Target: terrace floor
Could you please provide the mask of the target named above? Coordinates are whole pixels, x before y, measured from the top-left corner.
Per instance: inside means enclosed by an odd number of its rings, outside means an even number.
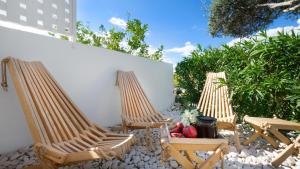
[[[161,159],[161,147],[159,141],[159,129],[153,130],[154,144],[156,147],[156,152],[151,152],[147,149],[143,131],[137,131],[131,132],[137,135],[137,137],[141,137],[141,141],[138,141],[126,155],[124,161],[114,160],[109,161],[105,160],[97,160],[83,163],[72,166],[64,167],[64,169],[95,169],[93,168],[114,169],[132,169],[137,168],[149,169],[160,168],[158,169],[182,168],[175,160],[171,158],[164,162]],[[221,131],[222,135],[230,140],[230,152],[225,157],[224,163],[226,168],[230,169],[234,168],[243,169],[251,168],[258,169],[270,169],[274,168],[270,164],[271,160],[286,146],[284,144],[280,144],[279,150],[274,149],[263,140],[259,139],[249,146],[243,146],[240,154],[236,152],[232,139],[232,132]],[[31,146],[27,146],[14,152],[0,155],[0,169],[6,169],[15,168],[19,169],[27,165],[37,163],[37,161]],[[285,168],[300,169],[300,160],[295,156],[291,156],[279,168]],[[163,112],[163,114],[178,120],[180,111],[179,109],[173,106],[170,110]],[[240,137],[241,143],[251,132],[249,128],[244,128],[240,125],[241,132]],[[208,157],[208,153],[198,152],[198,155],[204,158]],[[215,168],[220,168],[218,164]]]

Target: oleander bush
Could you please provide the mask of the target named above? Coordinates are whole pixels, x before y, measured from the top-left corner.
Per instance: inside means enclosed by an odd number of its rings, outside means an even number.
[[[245,115],[256,116],[271,117],[275,116],[284,119],[300,121],[300,35],[293,32],[289,33],[280,33],[276,36],[268,37],[265,32],[261,32],[258,36],[253,37],[248,40],[242,41],[232,46],[224,45],[220,48],[212,48],[204,49],[200,46],[192,52],[190,56],[183,59],[176,67],[176,80],[179,88],[183,89],[185,92],[180,94],[180,99],[177,100],[186,105],[186,104],[193,105],[197,104],[206,78],[205,76],[207,72],[212,71],[216,72],[221,71],[225,71],[227,78],[226,82],[222,81],[229,87],[231,100],[235,111],[239,115],[239,119]]]

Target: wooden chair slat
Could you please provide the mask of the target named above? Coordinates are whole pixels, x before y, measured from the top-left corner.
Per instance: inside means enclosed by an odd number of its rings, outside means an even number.
[[[125,117],[127,117],[131,118],[132,122],[133,121],[137,120],[134,118],[138,116],[136,111],[132,111],[133,107],[133,104],[130,98],[131,98],[130,92],[129,90],[125,90],[126,88],[129,89],[129,88],[128,84],[123,76],[122,72],[120,75],[122,80],[121,84],[123,85],[122,88],[123,90],[122,91],[124,94],[124,100],[123,104],[127,105],[125,107],[126,114],[125,112]],[[133,112],[131,113],[126,113],[128,112]]]
[[[74,151],[62,143],[57,143],[56,145],[58,146],[66,152],[69,153],[75,152]]]
[[[143,128],[147,129],[146,139],[148,140],[148,146],[152,146],[152,142],[149,133],[150,128],[157,128],[169,121],[165,120],[160,113],[156,112],[138,81],[134,73],[135,72],[129,72],[117,71],[117,78],[116,83],[120,90],[121,101],[122,109],[122,113],[123,129],[126,133],[128,129],[139,129]]]
[[[34,103],[30,93],[29,92],[29,88],[26,84],[25,79],[19,65],[16,61],[17,60],[9,60],[10,62],[9,67],[11,75],[12,73],[12,78],[16,87],[17,93],[20,99],[21,103],[23,103],[23,108],[24,112],[29,112],[24,114],[28,120],[31,131],[33,137],[36,141],[45,143],[46,144],[51,144],[51,142],[48,136],[45,128],[42,124],[42,121],[40,116],[37,112],[37,108],[35,107],[33,103]],[[3,60],[2,63],[4,62]]]
[[[68,142],[62,142],[61,144],[63,147],[68,149],[71,153],[76,152],[81,152],[81,150],[72,145]]]
[[[35,71],[37,69],[32,68],[33,65],[31,65],[31,70],[34,74],[34,75],[37,79],[40,87],[40,93],[42,96],[43,100],[45,103],[48,111],[53,120],[54,124],[56,127],[58,131],[59,139],[58,141],[66,140],[72,138],[72,135],[68,133],[71,133],[69,132],[65,133],[66,128],[66,124],[63,122],[58,120],[63,118],[60,117],[60,113],[56,113],[58,112],[58,108],[56,104],[55,106],[55,100],[54,100],[52,95],[51,92],[47,91],[49,90],[44,81],[39,73]]]
[[[124,81],[126,85],[126,88],[128,92],[128,101],[130,101],[130,105],[132,105],[128,108],[130,108],[129,111],[131,112],[135,112],[129,115],[135,115],[132,117],[138,117],[143,116],[142,111],[141,112],[138,108],[140,107],[137,105],[137,101],[135,100],[136,98],[136,96],[134,96],[134,89],[132,89],[132,86],[131,86],[128,78],[124,78]],[[139,120],[138,118],[137,120]]]
[[[156,112],[153,107],[150,103],[148,99],[140,85],[136,77],[133,72],[130,72],[129,74],[129,78],[132,83],[133,87],[135,87],[135,92],[136,90],[137,96],[135,97],[139,98],[138,100],[143,104],[139,104],[141,105],[141,107],[145,110],[143,111],[145,115],[157,114],[156,113]]]
[[[42,101],[41,97],[38,92],[37,85],[35,84],[35,80],[32,79],[34,78],[30,74],[26,66],[26,63],[22,62],[20,64],[20,68],[22,69],[25,76],[26,83],[28,84],[30,91],[31,95],[32,93],[34,104],[36,105],[38,112],[39,113],[40,113],[42,121],[43,124],[41,125],[45,126],[47,134],[49,137],[51,142],[59,142],[55,133],[57,133],[57,129],[56,129],[50,116],[50,114],[45,113],[48,112],[45,108],[45,106]]]
[[[97,142],[93,140],[89,137],[86,135],[80,134],[80,138],[86,142],[94,146],[95,144],[96,146]]]
[[[82,140],[79,138],[75,138],[74,141],[78,144],[84,147],[85,147],[85,149],[92,147],[93,147],[93,145],[87,142]]]
[[[197,108],[206,116],[215,117],[217,120],[217,125],[219,129],[223,129],[230,130],[235,132],[236,147],[238,151],[240,146],[236,125],[236,116],[233,112],[233,111],[229,98],[228,91],[228,87],[225,85],[221,85],[219,81],[220,78],[223,78],[226,82],[226,77],[224,72],[215,73],[211,72],[210,72],[205,76],[207,77],[200,98]]]
[[[78,143],[73,140],[69,141],[68,140],[69,144],[71,144],[73,146],[77,148],[81,151],[87,150],[85,149],[88,147],[85,147]]]
[[[68,97],[64,92],[59,85],[51,75],[52,74],[49,74],[44,66],[40,63],[37,64],[40,64],[40,68],[44,70],[45,73],[44,74],[47,79],[48,77],[48,80],[49,84],[53,86],[56,92],[54,92],[53,90],[54,95],[56,93],[58,94],[57,100],[58,99],[65,109],[64,110],[69,112],[66,114],[70,115],[70,119],[74,120],[75,117],[75,121],[72,122],[78,124],[82,129],[83,130],[87,129],[92,124],[87,119],[85,115],[83,115],[79,109]],[[73,116],[74,118],[71,117]]]
[[[78,136],[80,130],[76,129],[75,125],[74,127],[75,122],[69,119],[73,119],[71,115],[69,117],[66,113],[72,114],[69,112],[71,111],[64,109],[64,104],[62,104],[58,103],[63,101],[58,97],[58,96],[54,88],[53,84],[49,83],[46,83],[50,80],[47,77],[47,76],[43,71],[39,64],[34,64],[38,70],[42,79],[44,79],[42,81],[45,87],[45,92],[49,97],[49,101],[51,104],[54,110],[54,114],[56,114],[58,124],[61,124],[61,131],[65,131],[61,134],[65,135],[69,135],[67,137],[67,139],[69,139],[75,136]]]
[[[134,101],[138,106],[137,106],[139,113],[137,117],[144,117],[144,119],[146,119],[150,121],[151,119],[148,117],[149,113],[148,108],[147,110],[147,105],[145,105],[143,98],[140,94],[139,92],[140,92],[138,88],[137,87],[136,85],[135,87],[135,83],[134,79],[131,78],[131,73],[129,73],[127,79],[130,85],[131,90],[132,88],[133,98],[132,98]]]
[[[52,147],[56,149],[65,153],[69,153],[64,149],[59,146],[60,145],[53,144],[52,143]]]

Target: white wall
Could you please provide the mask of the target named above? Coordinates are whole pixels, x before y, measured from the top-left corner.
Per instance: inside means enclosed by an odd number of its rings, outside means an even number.
[[[133,70],[153,105],[159,111],[167,109],[172,103],[174,98],[172,93],[173,87],[173,69],[171,64],[153,61],[140,57],[133,56],[101,48],[97,48],[43,36],[0,27],[0,57],[12,56],[28,60],[38,60],[43,62],[46,67],[55,78],[62,86],[66,92],[72,99],[91,120],[101,126],[110,126],[116,124],[121,123],[120,115],[121,111],[121,106],[118,88],[115,85],[117,70],[125,70],[123,71]],[[9,87],[8,92],[0,91],[0,153],[14,150],[25,145],[31,144],[32,140],[22,111],[12,83],[9,76]]]

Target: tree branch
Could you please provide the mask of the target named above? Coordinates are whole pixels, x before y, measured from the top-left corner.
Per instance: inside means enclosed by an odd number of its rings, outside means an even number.
[[[300,4],[294,6],[283,10],[283,12],[291,12],[296,11],[299,7],[300,9]]]
[[[265,6],[270,8],[272,9],[280,7],[286,7],[290,6],[295,5],[296,9],[300,6],[298,5],[300,4],[296,4],[300,2],[300,0],[288,0],[290,1],[286,1],[277,3],[268,3],[257,5],[260,7],[265,7]],[[294,7],[291,7],[287,8],[290,9],[295,10],[295,9],[291,9]],[[287,12],[290,11],[289,9]]]

